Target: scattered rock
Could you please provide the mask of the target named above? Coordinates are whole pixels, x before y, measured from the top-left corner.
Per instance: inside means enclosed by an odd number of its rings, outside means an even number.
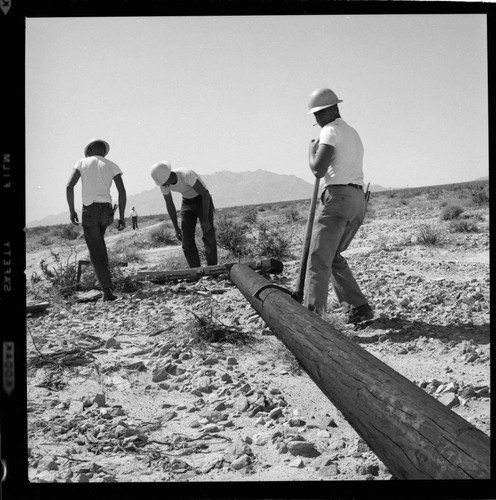
[[[238,470],[246,467],[250,465],[251,464],[251,460],[249,456],[247,455],[242,455],[231,463],[231,467],[236,470]]]
[[[321,467],[318,471],[318,475],[324,477],[332,477],[336,476],[340,474],[340,472],[337,465],[333,464],[332,464],[325,466]]]
[[[217,358],[213,357],[208,357],[210,358],[205,359],[202,364],[207,366],[211,366],[216,364],[219,362]]]
[[[283,409],[279,407],[277,407],[270,411],[270,412],[268,416],[272,419],[276,419],[282,416]]]
[[[356,472],[361,475],[367,475],[378,476],[379,474],[379,466],[376,464],[367,464],[363,465],[360,465],[356,467]]]
[[[113,337],[111,337],[106,341],[105,346],[105,348],[120,349],[121,349],[121,346],[117,339]]]
[[[242,412],[247,410],[249,406],[249,402],[246,396],[240,395],[241,396],[237,397],[234,403],[234,408],[237,410]]]
[[[239,439],[237,439],[227,447],[224,453],[224,458],[229,461],[236,459],[244,455],[253,455],[252,451],[250,446]]]
[[[300,419],[296,417],[292,417],[288,422],[291,427],[300,427],[305,425],[306,423],[305,421]]]
[[[456,406],[460,403],[458,398],[457,397],[454,393],[447,393],[442,396],[439,399],[440,402],[449,408]]]
[[[253,437],[253,444],[257,445],[258,446],[262,446],[266,444],[269,440],[269,436],[261,434],[255,434]]]
[[[305,464],[303,460],[299,457],[296,458],[289,462],[288,466],[294,468],[304,468],[305,466]]]
[[[82,401],[78,400],[72,400],[70,403],[69,407],[68,409],[69,413],[80,413],[83,411],[84,407],[84,405]]]
[[[41,470],[51,471],[55,471],[59,469],[59,467],[55,460],[51,457],[44,457],[39,461],[38,465],[38,469]]]
[[[162,366],[163,367],[156,367],[152,372],[152,382],[157,382],[155,383],[161,382],[165,380],[170,376],[166,367]]]
[[[293,455],[297,456],[301,456],[309,458],[320,456],[320,452],[316,450],[313,443],[305,441],[290,441],[288,444],[288,451]]]
[[[333,464],[333,463],[335,456],[327,455],[321,455],[320,457],[316,458],[312,465],[316,471],[322,468]]]
[[[160,419],[164,422],[167,422],[178,416],[178,413],[174,410],[171,409],[171,410],[166,411],[161,417]]]

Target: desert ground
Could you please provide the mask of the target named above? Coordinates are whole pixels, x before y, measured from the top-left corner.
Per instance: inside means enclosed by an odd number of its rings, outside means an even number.
[[[118,300],[103,303],[90,265],[84,267],[79,290],[74,287],[77,262],[88,258],[80,227],[72,230],[62,226],[26,230],[27,304],[41,307],[28,309],[26,322],[27,348],[29,480],[33,482],[85,482],[386,481],[395,478],[302,368],[294,356],[265,323],[226,275],[195,280],[141,281],[129,278],[138,272],[187,268],[166,216],[140,218],[140,229],[133,232],[130,222],[122,233],[110,228],[106,235]],[[344,255],[375,311],[374,319],[356,326],[348,324],[331,288],[324,320],[482,431],[490,435],[489,192],[487,183],[467,184],[372,193],[365,222]],[[220,263],[272,257],[284,263],[283,273],[265,276],[274,283],[293,291],[295,285],[308,212],[308,200],[217,210]]]

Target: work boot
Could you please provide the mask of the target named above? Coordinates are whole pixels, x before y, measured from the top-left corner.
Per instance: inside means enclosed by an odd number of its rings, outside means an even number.
[[[368,303],[351,310],[349,314],[347,324],[356,324],[373,318],[374,314],[372,309]]]
[[[103,301],[113,301],[117,299],[118,297],[113,294],[111,288],[107,288],[103,289]]]

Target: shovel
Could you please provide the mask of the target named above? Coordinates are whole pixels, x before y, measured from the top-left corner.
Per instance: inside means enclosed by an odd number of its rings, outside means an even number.
[[[320,178],[316,178],[315,181],[314,188],[311,200],[309,216],[307,223],[305,236],[300,264],[299,273],[297,279],[295,291],[292,293],[292,297],[300,303],[303,301],[303,294],[309,250],[316,208],[317,199],[320,181]]]

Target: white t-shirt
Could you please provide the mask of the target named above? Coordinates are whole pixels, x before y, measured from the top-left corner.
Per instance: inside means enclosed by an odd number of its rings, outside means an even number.
[[[337,119],[323,127],[320,134],[319,143],[334,146],[334,154],[324,178],[325,186],[336,184],[347,184],[351,183],[356,184],[363,185],[363,160],[364,148],[358,133],[341,118]]]
[[[168,187],[164,186],[160,186],[160,189],[163,194],[168,194],[172,191],[181,193],[183,198],[189,199],[197,197],[199,194],[193,188],[194,184],[198,181],[207,189],[205,184],[201,178],[192,170],[183,168],[179,168],[174,170],[177,176],[177,183],[172,185],[172,184]]]
[[[121,169],[109,159],[96,155],[80,159],[76,164],[74,168],[80,171],[82,183],[82,201],[83,205],[88,206],[95,202],[100,203],[112,203],[110,189],[114,176],[122,173]]]
[[[131,210],[130,213],[130,217],[137,217],[137,215],[138,215],[136,210]]]

